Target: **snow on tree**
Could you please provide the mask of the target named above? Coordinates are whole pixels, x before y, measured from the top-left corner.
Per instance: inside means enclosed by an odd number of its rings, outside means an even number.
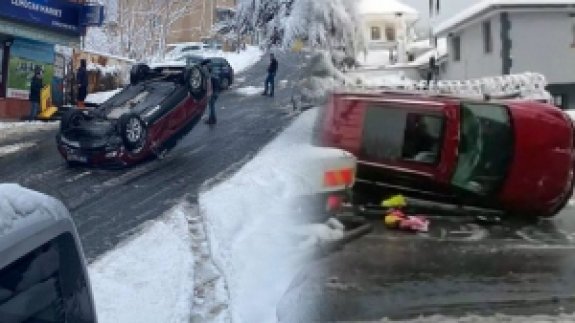
[[[363,35],[357,14],[356,5],[356,0],[239,0],[236,22],[239,33],[246,33],[261,32],[269,44],[280,45],[289,48],[297,39],[306,42],[308,46],[318,49],[325,49],[330,51],[343,50],[349,55],[355,56],[356,53],[363,49]]]

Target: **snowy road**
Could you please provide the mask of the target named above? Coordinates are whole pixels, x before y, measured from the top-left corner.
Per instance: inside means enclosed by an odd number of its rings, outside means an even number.
[[[36,135],[26,137],[26,141],[33,141],[35,145],[0,158],[0,182],[14,182],[35,190],[46,193],[63,201],[70,211],[78,228],[87,258],[91,260],[113,247],[136,230],[141,223],[158,217],[185,197],[192,204],[197,203],[197,192],[201,184],[210,179],[219,180],[244,163],[280,131],[292,118],[290,100],[292,94],[289,85],[284,87],[279,86],[274,99],[258,96],[242,96],[231,90],[222,94],[218,102],[218,124],[213,130],[201,123],[185,138],[167,158],[161,161],[153,161],[133,168],[117,171],[82,168],[68,168],[56,150],[54,129],[44,131]],[[293,54],[280,54],[278,80],[296,81],[300,78],[301,56]],[[233,88],[262,86],[268,61],[264,60],[237,76],[238,82]]]

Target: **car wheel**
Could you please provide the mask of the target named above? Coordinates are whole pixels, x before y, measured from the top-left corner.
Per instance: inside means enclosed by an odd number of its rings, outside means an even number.
[[[146,125],[138,115],[134,114],[125,114],[120,117],[118,122],[120,134],[126,148],[133,152],[139,152],[144,146],[146,141],[147,133]]]
[[[60,132],[65,132],[70,129],[79,127],[82,121],[84,121],[86,118],[85,114],[81,111],[75,110],[70,110],[66,112],[65,112],[61,119],[60,126]]]
[[[220,88],[223,90],[227,90],[230,86],[230,82],[228,78],[222,78],[221,82],[220,83]]]
[[[145,64],[136,64],[134,65],[133,65],[130,71],[130,83],[131,85],[135,85],[140,82],[146,79],[147,75],[149,74],[150,70],[149,66]]]
[[[199,100],[203,99],[206,93],[207,83],[207,78],[200,68],[195,66],[188,69],[187,74],[186,81],[189,91],[191,95],[194,99]]]

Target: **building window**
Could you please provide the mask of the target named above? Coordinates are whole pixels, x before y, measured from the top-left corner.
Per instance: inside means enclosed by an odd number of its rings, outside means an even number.
[[[380,27],[371,27],[371,40],[380,40],[381,38],[381,32]]]
[[[492,39],[491,22],[489,21],[485,21],[482,26],[483,34],[484,52],[487,53],[491,53],[492,51]]]
[[[392,26],[386,26],[385,31],[387,41],[396,41],[396,31],[394,27]]]
[[[460,36],[454,36],[452,39],[453,61],[460,61],[461,59],[461,40]]]

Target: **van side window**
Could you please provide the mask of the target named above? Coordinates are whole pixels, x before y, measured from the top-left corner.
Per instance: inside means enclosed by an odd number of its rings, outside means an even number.
[[[440,153],[443,140],[444,117],[440,114],[431,112],[413,112],[408,110],[384,106],[373,106],[367,108],[364,121],[361,152],[362,157],[375,161],[408,161],[429,164],[437,164],[440,159]]]
[[[63,234],[58,237],[23,256],[4,268],[0,269],[0,317],[2,322],[94,322],[94,316],[90,295],[81,261],[73,239],[70,234]]]

